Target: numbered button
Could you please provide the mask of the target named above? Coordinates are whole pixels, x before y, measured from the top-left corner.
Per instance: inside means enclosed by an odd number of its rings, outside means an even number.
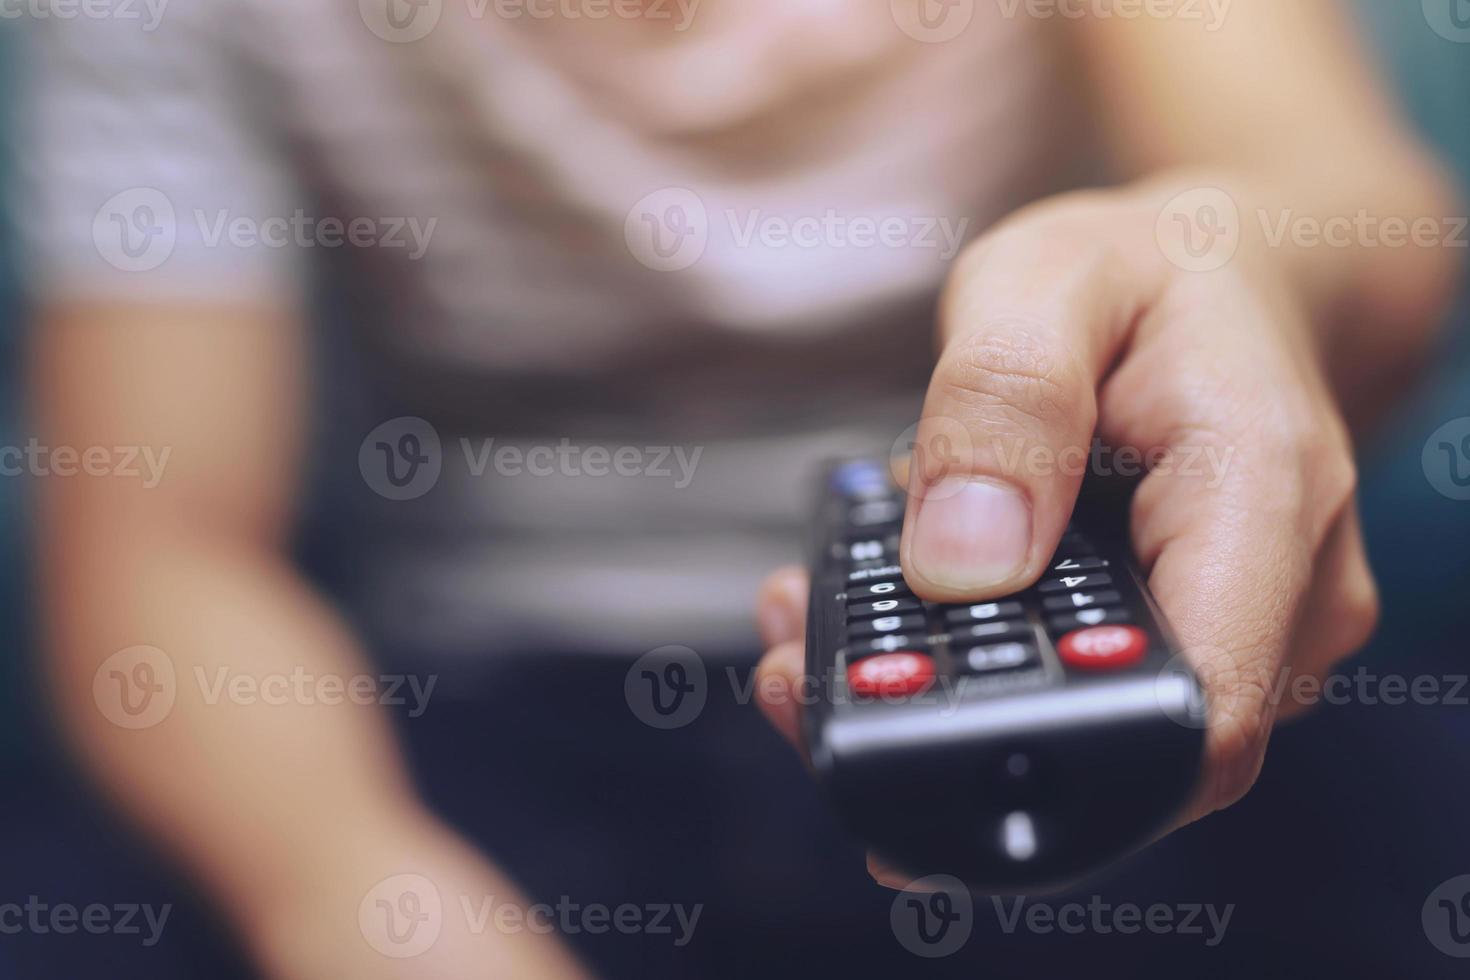
[[[848,618],[852,620],[917,613],[922,610],[922,604],[916,598],[904,597],[902,598],[887,598],[866,602],[849,603],[847,607]]]
[[[1051,566],[1051,572],[1058,574],[1070,574],[1074,572],[1087,572],[1107,568],[1109,563],[1104,559],[1093,556],[1075,556],[1059,560]]]
[[[888,557],[882,539],[865,538],[851,542],[845,546],[839,546],[839,554],[854,562],[872,561],[881,560]]]
[[[853,528],[869,528],[897,523],[902,520],[904,513],[904,504],[893,500],[868,501],[854,507],[849,511],[848,522]]]
[[[1029,643],[1013,642],[974,648],[964,653],[957,661],[962,672],[973,674],[983,674],[1032,666],[1040,663],[1039,654],[1036,647]]]
[[[962,607],[948,608],[945,613],[946,622],[953,625],[960,625],[1021,617],[1024,609],[1019,601],[1003,601],[986,603]]]
[[[892,634],[922,632],[925,626],[925,618],[921,615],[915,614],[883,616],[875,619],[851,623],[848,629],[849,637],[856,640],[883,634]]]
[[[838,546],[837,550],[840,557],[844,557],[853,562],[878,561],[890,562],[897,555],[900,539],[899,534],[895,533],[884,537],[862,536],[852,540],[844,546]]]
[[[1074,613],[1054,616],[1047,623],[1053,633],[1060,634],[1086,627],[1126,623],[1131,622],[1131,617],[1125,608],[1093,608],[1080,610]]]
[[[847,594],[848,602],[872,601],[912,596],[912,592],[905,583],[901,581],[882,582],[850,589]]]
[[[953,629],[950,640],[956,645],[974,645],[978,643],[990,643],[1011,642],[1029,640],[1033,638],[1033,630],[1027,623],[1014,621],[997,621]]]
[[[1074,610],[1115,605],[1121,603],[1121,595],[1115,591],[1099,591],[1095,592],[1075,591],[1065,595],[1048,597],[1043,600],[1043,606],[1047,612],[1065,612]]]
[[[929,639],[921,633],[912,634],[890,634],[853,642],[848,649],[849,658],[854,659],[860,657],[900,651],[912,651],[923,652],[929,649]]]
[[[1110,575],[1104,572],[1095,572],[1088,574],[1065,575],[1045,581],[1039,586],[1039,590],[1043,595],[1077,589],[1096,589],[1112,585],[1113,581]]]

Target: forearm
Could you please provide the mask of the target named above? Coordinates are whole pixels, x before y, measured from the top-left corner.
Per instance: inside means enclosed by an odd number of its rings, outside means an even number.
[[[1180,191],[1214,187],[1230,194],[1241,235],[1233,268],[1254,268],[1282,285],[1312,321],[1335,388],[1368,415],[1367,394],[1392,398],[1427,349],[1458,284],[1466,231],[1454,219],[1465,212],[1454,185],[1393,104],[1348,4],[1337,0],[1237,0],[1218,23],[1204,24],[1186,17],[1098,18],[1077,23],[1074,35],[1107,145],[1120,173],[1138,183],[1158,217]]]
[[[442,932],[414,961],[426,974],[477,977],[573,977],[581,971],[552,938],[532,930],[506,935],[461,916],[462,901],[519,902],[516,886],[416,801],[381,708],[364,695],[368,669],[344,627],[284,561],[225,540],[143,525],[95,530],[46,520],[45,605],[56,699],[66,730],[85,764],[144,830],[171,850],[227,910],[266,975],[285,978],[377,977],[391,975],[396,939],[374,919],[360,920],[362,903],[379,894],[396,902],[402,882],[428,882],[443,904]],[[99,668],[113,652],[143,643],[162,652],[175,692],[171,709],[148,727],[126,728],[107,677],[100,697],[93,685]]]
[[[302,444],[304,358],[294,317],[262,309],[111,306],[53,310],[38,329],[31,358],[32,406],[40,441],[47,446],[148,446],[160,464],[155,482],[84,473],[46,480],[35,515],[44,637],[58,717],[83,763],[145,831],[170,850],[222,904],[266,975],[285,979],[390,976],[398,962],[379,950],[392,936],[374,933],[359,911],[403,879],[430,883],[444,901],[443,932],[414,961],[417,976],[572,977],[578,970],[552,937],[530,932],[505,935],[456,914],[463,899],[516,899],[515,887],[417,801],[363,657],[349,629],[286,558]],[[152,676],[108,658],[145,646]],[[405,689],[426,705],[431,678]]]
[[[1430,156],[1407,144],[1398,149],[1397,160],[1366,168],[1357,163],[1335,166],[1325,159],[1310,167],[1288,159],[1275,168],[1266,165],[1167,170],[1139,181],[1132,190],[1164,224],[1156,228],[1165,252],[1178,248],[1186,231],[1203,247],[1208,223],[1217,220],[1239,230],[1238,247],[1222,240],[1206,266],[1221,262],[1280,285],[1311,323],[1333,388],[1359,418],[1370,418],[1408,384],[1430,347],[1460,283],[1466,235],[1462,204]],[[1234,207],[1235,211],[1198,212],[1218,200]]]
[[[1203,246],[1208,225],[1239,230],[1239,247],[1226,264],[1277,288],[1310,319],[1334,388],[1357,424],[1372,419],[1413,379],[1460,281],[1467,232],[1456,217],[1465,214],[1453,182],[1400,116],[1373,68],[1372,55],[1355,31],[1349,6],[1330,0],[1240,0],[1211,28],[1185,18],[1101,19],[1079,22],[1074,36],[1107,150],[1137,200],[1160,224],[1161,246],[1188,221]],[[1201,187],[1226,191],[1230,207],[1201,214],[1211,201]]]
[[[234,913],[249,917],[301,884],[302,870],[349,862],[355,851],[422,821],[381,708],[337,695],[369,672],[346,630],[283,561],[232,540],[148,522],[101,526],[74,512],[44,517],[42,558],[47,634],[56,701],[67,731],[86,765],[147,831],[168,845]],[[140,644],[160,650],[176,691],[172,707],[156,724],[134,730],[116,724],[114,687],[106,677],[99,695],[93,679],[111,654]],[[305,678],[305,694],[277,679]]]

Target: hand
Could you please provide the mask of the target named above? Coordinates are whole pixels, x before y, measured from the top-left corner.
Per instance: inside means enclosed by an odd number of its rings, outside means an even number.
[[[978,601],[1017,591],[1037,580],[1064,530],[1089,460],[1094,432],[1111,448],[1129,447],[1157,464],[1138,487],[1131,516],[1132,541],[1158,600],[1206,688],[1210,718],[1203,778],[1184,823],[1231,804],[1249,789],[1258,774],[1274,720],[1301,707],[1283,701],[1303,674],[1319,679],[1366,641],[1377,623],[1378,601],[1355,511],[1355,472],[1349,436],[1324,376],[1318,341],[1291,284],[1264,252],[1245,249],[1225,269],[1192,273],[1170,265],[1155,240],[1155,225],[1170,190],[1069,195],[1023,211],[971,247],[955,265],[941,307],[939,356],[916,439],[901,557],[906,579],[922,598],[948,602]],[[785,694],[801,677],[806,584],[801,572],[787,569],[769,578],[759,599],[759,617],[769,650],[760,667],[763,709],[780,730],[796,741],[795,701]]]

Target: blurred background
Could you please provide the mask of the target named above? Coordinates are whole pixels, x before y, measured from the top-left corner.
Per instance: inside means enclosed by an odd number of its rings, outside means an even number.
[[[1229,895],[1253,875],[1278,875],[1279,905],[1258,913],[1220,948],[1200,953],[1160,945],[1130,964],[1152,975],[1177,965],[1197,976],[1301,976],[1380,976],[1411,963],[1417,976],[1462,976],[1464,967],[1429,948],[1419,922],[1420,903],[1441,880],[1470,872],[1466,764],[1470,759],[1470,706],[1388,707],[1358,704],[1331,708],[1276,735],[1261,783],[1244,804],[1144,856],[1145,865],[1186,868],[1207,894]],[[147,950],[118,936],[0,935],[0,977],[79,977],[107,963],[109,976],[249,975],[234,957],[229,937],[137,840],[107,817],[62,761],[38,693],[28,614],[27,485],[22,477],[0,477],[0,736],[0,903],[39,893],[70,902],[172,900],[172,921],[161,942]],[[1383,628],[1359,661],[1383,672],[1448,676],[1470,672],[1470,505],[1437,493],[1427,477],[1422,453],[1431,433],[1450,420],[1470,415],[1470,330],[1463,301],[1439,355],[1413,395],[1363,455],[1363,517],[1384,600]],[[1470,181],[1470,44],[1455,43],[1428,28],[1418,0],[1363,0],[1360,11],[1378,53],[1424,136]],[[24,445],[28,432],[17,401],[27,302],[17,273],[14,229],[9,208],[0,215],[0,445]],[[1392,854],[1393,879],[1362,880],[1360,892],[1323,894],[1312,885],[1325,865],[1356,860],[1368,852]],[[13,78],[24,55],[12,22],[0,20],[0,128],[13,113]],[[1017,936],[1009,947],[992,946],[971,976],[1006,976],[1041,951]],[[1391,825],[1419,827],[1413,840],[1383,834],[1389,812],[1414,816]],[[1124,972],[1137,950],[1114,945],[1111,971]],[[1279,832],[1283,824],[1311,828],[1314,847]],[[307,557],[328,569],[331,555],[315,554],[308,528]],[[351,386],[351,378],[328,378],[327,394]],[[330,512],[322,487],[314,511]],[[0,138],[0,153],[13,154],[14,142]],[[1126,873],[1111,888],[1127,893]],[[1213,851],[1232,860],[1196,859]]]

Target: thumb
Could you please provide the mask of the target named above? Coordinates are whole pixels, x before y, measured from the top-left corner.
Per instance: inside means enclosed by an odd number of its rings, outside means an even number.
[[[1126,269],[1096,258],[1052,255],[1044,244],[995,243],[967,259],[952,280],[940,317],[946,342],[933,376],[914,443],[908,486],[910,495],[900,553],[906,580],[925,599],[950,602],[973,601],[1019,591],[1040,577],[1066,526],[1087,466],[1097,414],[1096,387],[1126,338],[1144,283],[1130,282]]]

